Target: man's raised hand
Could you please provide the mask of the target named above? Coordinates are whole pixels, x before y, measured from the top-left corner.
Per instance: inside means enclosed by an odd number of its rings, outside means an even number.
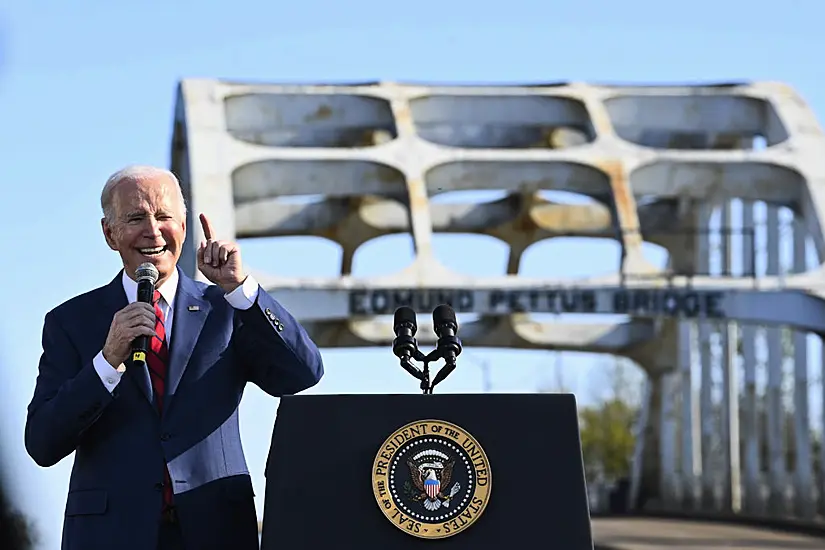
[[[201,213],[199,217],[203,230],[205,241],[201,242],[197,253],[198,267],[201,272],[208,280],[222,288],[224,292],[229,293],[242,284],[246,276],[243,269],[240,250],[239,246],[235,242],[214,240],[212,227],[206,215]]]

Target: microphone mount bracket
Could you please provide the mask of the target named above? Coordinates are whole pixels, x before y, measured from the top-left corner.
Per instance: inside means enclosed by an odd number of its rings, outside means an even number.
[[[420,369],[411,363],[410,359],[404,358],[401,359],[401,366],[416,378],[420,380],[420,388],[425,396],[433,393],[433,389],[439,382],[432,383],[430,375],[430,364],[443,358],[443,350],[438,348],[431,350],[426,356],[417,346],[411,358],[424,364]],[[451,365],[446,365],[441,369],[451,369],[456,367],[454,363]]]
[[[392,344],[393,353],[398,357],[401,367],[416,379],[420,380],[420,388],[425,395],[432,394],[435,386],[446,378],[456,367],[456,359],[462,350],[461,340],[457,337],[458,326],[455,317],[455,313],[449,305],[443,303],[433,311],[434,328],[437,338],[436,347],[426,354],[419,349],[415,335],[417,328],[414,310],[407,306],[398,307],[394,316],[394,331],[396,336]],[[431,380],[430,364],[444,358],[445,364]],[[413,364],[412,360],[424,364],[421,368]]]

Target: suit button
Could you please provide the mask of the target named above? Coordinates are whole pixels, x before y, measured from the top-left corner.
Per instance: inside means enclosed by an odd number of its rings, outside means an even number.
[[[165,484],[161,482],[154,484],[154,488],[159,491],[160,491],[163,489],[164,485]]]
[[[271,311],[270,308],[266,308],[265,310],[265,314],[268,316],[271,315]]]
[[[172,436],[168,433],[163,433],[160,438],[161,438],[162,441],[168,441],[171,437]]]

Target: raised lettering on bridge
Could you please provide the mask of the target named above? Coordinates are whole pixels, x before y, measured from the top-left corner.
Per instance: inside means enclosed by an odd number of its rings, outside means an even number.
[[[523,312],[554,313],[630,314],[637,316],[701,318],[726,318],[722,305],[724,294],[719,291],[705,291],[689,289],[629,289],[625,288],[587,289],[566,288],[562,289],[538,289],[483,289],[477,290],[455,289],[358,289],[350,291],[348,298],[350,315],[390,315],[400,306],[408,306],[422,313],[429,313],[439,304],[445,303],[451,305],[458,313],[507,314]]]

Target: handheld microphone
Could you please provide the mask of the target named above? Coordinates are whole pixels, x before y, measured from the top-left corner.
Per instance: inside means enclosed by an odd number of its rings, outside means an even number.
[[[138,267],[135,273],[135,277],[137,284],[137,301],[152,304],[156,282],[159,277],[159,273],[156,267],[152,263],[146,262]],[[149,349],[149,336],[139,336],[132,342],[132,361],[137,365],[146,364],[146,354]]]

